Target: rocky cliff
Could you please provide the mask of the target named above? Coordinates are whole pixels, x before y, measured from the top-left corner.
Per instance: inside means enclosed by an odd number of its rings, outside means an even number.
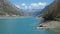
[[[0,0],[0,14],[1,16],[6,15],[11,15],[9,16],[14,15],[21,15],[23,13],[21,9],[18,8],[7,0]]]

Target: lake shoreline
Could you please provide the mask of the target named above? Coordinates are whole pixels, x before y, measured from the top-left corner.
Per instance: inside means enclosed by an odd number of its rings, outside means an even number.
[[[11,19],[22,18],[26,18],[33,17],[31,18],[41,19],[41,16],[40,18],[38,17],[26,16],[18,16],[14,17],[10,16],[9,17],[5,16],[4,17],[0,17],[0,19]],[[42,19],[43,19],[43,18],[42,17]]]
[[[42,29],[40,28],[45,29],[56,30],[60,30],[60,22],[58,21],[49,21],[41,23],[38,27],[38,29]],[[39,26],[43,25],[42,26],[42,27]]]

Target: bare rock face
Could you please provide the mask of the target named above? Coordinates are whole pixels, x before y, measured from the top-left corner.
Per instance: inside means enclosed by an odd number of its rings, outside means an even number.
[[[45,25],[49,28],[55,28],[53,29],[57,28],[60,28],[60,22],[56,21],[51,21],[46,24]]]
[[[46,24],[44,24],[46,27],[53,31],[60,32],[60,22],[56,21],[51,21]]]
[[[41,23],[40,26],[37,27],[37,29],[48,30],[55,31],[56,32],[60,32],[60,22],[56,21],[49,21],[46,23]],[[42,25],[42,26],[41,27],[41,25]]]
[[[0,0],[0,15],[7,15],[5,14],[12,15],[18,15],[22,14],[22,10],[21,10],[11,3],[10,4],[9,0]]]

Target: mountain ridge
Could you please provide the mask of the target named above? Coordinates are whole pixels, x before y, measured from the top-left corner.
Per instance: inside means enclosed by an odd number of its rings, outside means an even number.
[[[42,11],[44,11],[44,14],[41,16],[46,19],[44,20],[57,20],[60,19],[60,7],[59,9],[60,5],[59,2],[60,4],[60,0],[56,0],[54,1],[49,5],[45,7]],[[57,18],[58,19],[56,19],[56,18]],[[60,20],[59,20],[59,21],[60,21]]]
[[[21,13],[23,13],[21,9],[18,8],[7,0],[0,0],[0,8],[1,6],[0,10],[0,14],[1,16],[5,15],[3,16],[9,15],[10,16],[15,15],[19,15],[19,16],[23,14]]]

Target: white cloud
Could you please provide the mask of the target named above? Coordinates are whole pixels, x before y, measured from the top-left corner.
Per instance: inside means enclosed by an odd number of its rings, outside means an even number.
[[[27,9],[29,7],[24,3],[22,3],[21,6],[25,8],[22,9]]]
[[[27,7],[29,6],[25,6],[25,9],[29,8]]]
[[[38,8],[37,9],[41,7],[42,7],[42,8],[46,6],[46,2],[41,2],[37,3],[33,3],[26,5],[28,4],[23,3],[20,5],[26,9]]]
[[[46,4],[47,3],[40,2],[39,3],[35,3],[29,4],[33,7],[45,6]]]
[[[38,7],[38,4],[36,3],[32,3],[31,6],[34,7]]]
[[[23,3],[22,2],[22,6],[25,6],[27,4]]]
[[[46,2],[41,3],[43,2],[39,2],[38,5],[41,6],[45,6],[46,4]]]

